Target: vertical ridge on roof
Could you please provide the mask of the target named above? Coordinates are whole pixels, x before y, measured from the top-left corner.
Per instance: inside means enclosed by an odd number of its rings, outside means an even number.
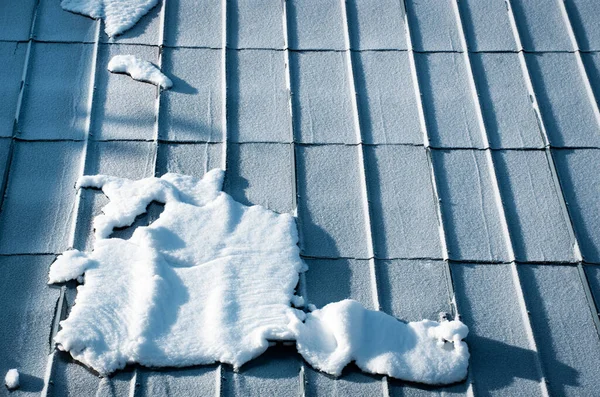
[[[417,106],[427,159],[429,172],[436,202],[436,212],[438,223],[440,240],[442,248],[442,256],[444,267],[444,273],[448,290],[449,290],[451,298],[451,316],[459,318],[459,315],[456,303],[456,297],[449,263],[448,244],[441,211],[441,205],[437,181],[432,159],[430,144],[431,140],[425,118],[424,106],[417,69],[414,49],[412,37],[413,34],[406,8],[406,0],[402,0],[402,4],[405,18],[406,34],[407,45],[409,56],[411,75],[417,101]],[[466,395],[473,396],[473,381],[471,371],[469,371],[465,382],[466,386]]]
[[[590,287],[590,284],[582,264],[583,258],[578,237],[575,232],[573,217],[568,210],[565,192],[558,176],[556,161],[550,148],[549,138],[545,126],[539,107],[536,94],[531,79],[531,75],[523,51],[519,51],[519,55],[523,72],[528,90],[538,118],[543,137],[546,143],[545,147],[546,157],[550,168],[553,181],[559,197],[561,208],[568,220],[569,229],[569,233],[574,242],[574,251],[577,262],[577,270],[585,296],[588,307],[591,312],[592,317],[596,330],[596,336],[600,335],[600,323],[597,306],[594,303]],[[581,73],[583,73],[588,97],[592,102],[597,123],[598,123],[598,105],[591,87],[591,83],[583,62],[573,28],[568,15],[565,5],[561,3],[560,7],[567,26],[572,45],[575,45],[577,61]],[[508,7],[514,34],[519,47],[522,48],[521,37],[510,2],[512,0],[507,0]],[[524,291],[523,287],[521,293],[522,306],[526,306]],[[531,339],[535,342],[534,329],[533,324],[531,324]],[[547,376],[543,368],[543,363],[540,356],[540,367],[545,378]],[[518,271],[515,269],[515,277],[520,278]]]
[[[548,396],[546,385],[540,365],[538,352],[530,336],[530,326],[527,311],[514,309],[522,308],[520,300],[522,293],[520,281],[513,276],[516,269],[514,262],[509,264],[488,264],[484,263],[470,264],[457,262],[450,264],[457,288],[457,303],[463,315],[463,320],[469,327],[469,335],[467,339],[470,349],[470,371],[475,379],[474,388],[477,394],[485,395],[489,390],[500,394],[514,396],[529,395]]]
[[[350,28],[348,22],[348,12],[345,0],[340,0],[344,30],[343,32],[346,50],[344,53],[350,82],[351,96],[351,104],[354,123],[354,129],[357,136],[356,140],[358,143],[358,157],[360,172],[361,193],[363,196],[363,219],[365,223],[365,227],[367,243],[367,254],[369,258],[370,266],[370,275],[373,303],[374,307],[380,310],[381,306],[379,301],[375,268],[373,239],[369,194],[367,185],[366,166],[364,155],[363,137],[360,125],[356,88],[356,82],[354,76],[354,67],[350,50],[351,46],[350,39]]]
[[[6,42],[0,41],[0,57],[3,61],[0,65],[0,77],[1,75],[4,83],[0,87],[0,138],[12,137],[14,130],[15,111],[21,90],[23,67],[27,53],[28,43],[14,42]]]
[[[564,0],[559,2],[559,6],[564,18],[570,39],[575,50],[575,55],[578,68],[583,79],[584,88],[592,107],[597,127],[600,128],[600,111],[598,101],[592,88],[591,81],[582,59],[581,50],[581,43],[578,41],[574,27],[571,21],[571,17],[568,11]]]
[[[519,272],[522,279],[525,296],[531,311],[531,319],[535,335],[539,342],[540,355],[547,376],[549,392],[554,395],[593,395],[600,385],[599,371],[600,365],[600,341],[594,326],[593,316],[588,309],[587,299],[577,266],[519,264]]]
[[[536,353],[535,360],[536,370],[541,377],[540,386],[543,396],[548,394],[544,378],[541,361],[539,357],[537,347],[523,294],[523,290],[515,261],[515,254],[514,245],[508,224],[508,220],[501,195],[498,177],[496,171],[496,166],[489,145],[489,134],[487,129],[483,120],[483,109],[477,93],[477,89],[471,63],[468,63],[472,85],[476,99],[477,108],[477,112],[487,148],[485,154],[489,167],[488,167],[496,204],[499,215],[507,251],[510,262],[509,266],[516,294],[516,296],[529,345]],[[462,28],[462,23],[460,17],[460,8],[456,5],[456,14],[461,27],[462,39],[466,41],[466,37]],[[515,37],[517,46],[521,46],[519,37]],[[510,14],[510,4],[506,3],[509,12]],[[465,57],[470,58],[468,52]]]
[[[94,92],[97,70],[97,64],[99,48],[100,35],[102,24],[101,20],[95,20],[95,37],[90,65],[88,84],[87,113],[85,124],[84,138],[78,176],[84,176],[88,155],[89,141],[92,125],[92,119],[94,103]],[[73,217],[68,239],[68,247],[72,249],[75,245],[77,233],[77,226],[81,210],[82,190],[78,189],[76,193],[75,204],[73,210]],[[57,347],[53,343],[46,375],[42,395],[46,395],[52,387],[53,382],[55,357],[58,353]],[[62,311],[66,308],[65,305],[58,305],[56,309],[55,318],[62,319],[67,315]],[[60,292],[60,299],[64,301],[68,286],[62,286]],[[51,342],[59,329],[55,328],[51,335]]]
[[[26,49],[25,58],[23,62],[20,86],[16,104],[14,118],[11,133],[11,139],[6,154],[6,159],[3,168],[3,172],[2,179],[0,179],[0,213],[4,207],[4,202],[6,198],[6,194],[10,170],[12,166],[15,144],[15,140],[19,127],[19,123],[23,98],[28,78],[30,66],[31,52],[33,44],[33,36],[36,24],[37,16],[37,12],[39,4],[39,0],[36,0],[29,30],[29,37]]]
[[[574,49],[569,39],[562,13],[555,8],[564,0],[555,0],[551,1],[543,0],[506,0],[512,4],[510,8],[513,12],[513,16],[521,33],[519,41],[525,51],[573,51]]]
[[[468,49],[475,52],[498,51],[516,51],[516,43],[512,36],[507,7],[505,0],[493,0],[489,1],[471,0],[458,1],[458,7],[460,7],[463,14],[463,20]]]
[[[577,39],[580,51],[591,51],[600,50],[600,30],[597,21],[597,17],[600,13],[600,3],[595,1],[583,0],[565,0],[565,9],[573,27],[574,34]]]
[[[289,36],[288,13],[288,0],[282,0],[282,17],[284,54],[285,82],[285,86],[287,93],[287,108],[289,115],[288,121],[289,123],[288,128],[290,135],[289,137],[291,154],[292,188],[292,203],[293,213],[296,218],[296,222],[298,231],[299,247],[303,246],[302,228],[300,227],[298,215],[298,187],[297,170],[296,147],[296,132],[294,129],[294,110],[292,98],[294,94],[291,87],[291,69],[289,53]],[[306,297],[306,284],[305,273],[300,274],[299,287],[301,295]],[[304,368],[304,363],[301,367]]]
[[[507,223],[506,216],[502,202],[496,172],[495,165],[491,154],[489,142],[489,135],[483,117],[482,105],[479,96],[468,51],[465,51],[464,56],[466,60],[469,83],[473,96],[473,100],[476,107],[476,113],[479,126],[484,144],[486,158],[489,165],[488,169],[490,174],[490,178],[493,182],[492,187],[496,200],[496,204],[499,212],[507,250],[511,261],[514,261],[515,257],[513,244],[510,235]],[[458,28],[462,45],[466,47],[466,37],[458,4],[453,2],[455,14],[457,21]]]
[[[291,84],[291,68],[289,52],[289,37],[290,31],[288,17],[288,0],[281,0],[282,4],[282,24],[285,74],[285,86],[287,93],[287,108],[289,115],[289,138],[291,143],[290,148],[290,157],[292,195],[292,210],[295,217],[296,225],[298,233],[298,244],[301,251],[303,246],[303,236],[298,209],[298,171],[296,147],[296,138],[297,134],[294,128],[294,119],[293,94]],[[299,391],[301,396],[306,396],[306,366],[304,360],[300,360],[299,385]],[[307,290],[306,273],[299,274],[298,288],[298,294],[304,297],[304,306],[308,306],[308,295]]]

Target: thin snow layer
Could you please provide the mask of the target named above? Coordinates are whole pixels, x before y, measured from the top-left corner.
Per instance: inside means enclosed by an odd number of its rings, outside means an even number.
[[[115,36],[123,33],[134,26],[139,20],[143,16],[158,3],[158,0],[61,0],[61,6],[64,10],[88,16],[95,19],[104,19],[105,23],[105,31],[109,37]]]
[[[103,175],[85,176],[77,183],[79,187],[100,188],[110,200],[94,223],[96,241],[92,252],[70,250],[60,255],[50,268],[49,283],[78,279],[81,283],[74,306],[55,337],[59,348],[69,351],[74,358],[103,374],[108,374],[132,362],[153,367],[197,365],[223,361],[238,367],[265,351],[272,340],[296,340],[298,351],[316,369],[339,376],[345,366],[353,360],[364,371],[417,382],[443,384],[463,380],[466,375],[469,353],[463,340],[468,332],[467,327],[459,321],[441,322],[427,321],[404,323],[384,313],[366,309],[357,302],[348,300],[330,304],[321,309],[308,304],[313,312],[307,314],[292,307],[306,305],[304,299],[293,294],[300,274],[307,269],[300,258],[295,220],[291,215],[275,213],[260,206],[244,206],[222,192],[223,170],[212,170],[201,179],[175,174],[135,181]],[[165,203],[164,210],[151,225],[137,228],[129,240],[110,238],[113,229],[130,225],[154,201]]]
[[[138,58],[132,55],[115,55],[110,61],[108,65],[108,71],[115,73],[125,73],[129,75],[134,79],[139,81],[151,83],[165,89],[171,88],[173,84],[171,80],[160,71],[156,66],[149,62]]]
[[[13,390],[13,389],[17,389],[20,385],[20,379],[19,373],[17,369],[11,369],[7,371],[5,378],[5,384],[7,388]]]
[[[288,340],[294,338],[289,326],[290,318],[302,318],[304,314],[290,306],[300,274],[306,268],[299,256],[298,239],[294,218],[288,214],[278,214],[259,206],[246,207],[221,191],[223,170],[212,170],[201,180],[187,176],[172,174],[135,181],[107,176],[88,176],[80,179],[79,186],[101,188],[111,201],[95,220],[96,241],[92,252],[67,251],[51,265],[49,283],[63,282],[84,275],[84,284],[79,286],[74,307],[54,339],[60,348],[69,351],[74,358],[104,375],[135,362],[147,366],[184,366],[222,362],[238,367],[267,350],[269,340]],[[130,225],[152,201],[165,203],[164,211],[150,226],[137,228],[130,239],[108,238],[113,228]]]
[[[360,303],[352,300],[345,300],[331,304],[307,314],[305,322],[296,321],[293,327],[295,332],[298,351],[310,365],[324,372],[338,376],[346,365],[353,361],[364,371],[375,374],[382,374],[405,380],[430,384],[448,384],[463,380],[467,374],[469,354],[467,344],[461,340],[468,335],[468,329],[461,321],[446,321],[438,322],[426,320],[406,323],[382,312],[365,309]]]

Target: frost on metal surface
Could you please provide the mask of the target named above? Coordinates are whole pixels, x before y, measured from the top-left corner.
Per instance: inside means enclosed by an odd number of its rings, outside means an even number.
[[[288,214],[278,214],[263,207],[242,205],[222,191],[223,170],[214,169],[202,179],[171,173],[159,178],[132,180],[101,175],[81,177],[79,187],[101,188],[110,201],[94,221],[96,240],[92,252],[70,250],[60,255],[50,268],[49,283],[78,279],[81,283],[74,307],[54,339],[59,348],[70,352],[73,357],[104,375],[133,363],[154,367],[176,367],[223,362],[238,367],[264,352],[272,340],[297,340],[299,353],[315,368],[337,376],[353,360],[365,371],[423,383],[444,384],[462,380],[466,375],[469,353],[463,339],[469,330],[462,323],[425,321],[404,323],[384,313],[367,310],[357,302],[348,300],[331,304],[307,314],[291,306],[303,304],[303,299],[293,294],[300,275],[307,268],[299,256],[298,237],[294,218]],[[130,239],[110,238],[113,229],[130,225],[154,201],[165,203],[164,210],[152,225],[137,228]]]
[[[171,80],[159,70],[156,66],[149,62],[141,59],[132,55],[114,55],[111,59],[108,65],[108,71],[115,73],[124,73],[129,75],[135,80],[146,82],[159,86],[163,89],[167,89],[171,88],[173,84]]]
[[[95,19],[104,19],[105,23],[105,30],[107,34],[112,37],[123,33],[134,26],[139,20],[143,16],[158,3],[159,0],[61,0],[61,6],[64,10],[88,16]]]

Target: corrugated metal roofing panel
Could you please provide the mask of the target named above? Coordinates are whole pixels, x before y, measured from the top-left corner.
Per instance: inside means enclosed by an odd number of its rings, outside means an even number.
[[[152,139],[154,132],[156,105],[156,88],[149,84],[142,84],[123,74],[106,73],[109,60],[114,56],[121,54],[130,54],[156,64],[158,60],[158,51],[154,48],[147,46],[111,44],[99,45],[94,97],[92,113],[91,138],[98,140],[138,139]]]
[[[25,41],[29,39],[30,35],[30,29],[36,7],[38,0],[23,0],[19,2],[19,6],[17,6],[12,2],[5,1],[0,4],[0,40],[15,41]]]
[[[545,125],[551,145],[557,147],[600,147],[600,116],[597,105],[587,90],[585,77],[582,73],[582,68],[577,59],[577,55],[569,53],[543,53],[541,54],[526,54],[527,64],[531,73],[532,82],[537,96],[543,121]]]
[[[73,211],[75,203],[75,185],[81,169],[81,158],[83,146],[82,142],[17,142],[15,146],[7,182],[6,195],[2,204],[3,210],[0,214],[0,254],[37,253],[55,253],[67,249],[74,215]]]
[[[6,171],[10,165],[6,161],[9,157],[12,142],[10,138],[0,138],[0,186],[4,186],[4,182],[6,177]]]
[[[315,2],[308,2],[300,0],[290,0],[286,1],[287,7],[287,15],[289,31],[289,48],[297,50],[343,50],[349,48],[344,38],[344,14],[341,1],[327,0]]]
[[[440,241],[439,221],[436,210],[436,199],[431,180],[427,155],[423,147],[386,145],[365,147],[365,158],[373,238],[376,256],[381,259],[398,258],[443,258],[442,245]]]
[[[598,172],[600,168],[600,151],[596,149],[579,149],[575,150],[554,150],[553,153],[568,209],[584,260],[595,263],[600,263],[600,237],[597,232],[600,228],[600,203],[598,196],[600,189],[600,176]]]
[[[191,175],[202,177],[208,170],[222,166],[222,144],[201,143],[185,144],[161,143],[157,148],[156,171],[156,176],[161,176],[169,172]]]
[[[350,38],[351,49],[356,50],[373,50],[390,49],[403,50],[407,49],[405,33],[406,31],[403,2],[394,0],[348,0],[346,4],[348,16],[348,24],[354,28],[350,34]]]
[[[502,53],[479,53],[471,55],[471,62],[481,104],[490,146],[494,148],[540,148],[544,146],[544,141],[542,133],[538,125],[538,121],[529,93],[518,54]]]
[[[221,0],[204,0],[201,7],[196,7],[197,3],[195,0],[169,0],[169,5],[165,11],[165,43],[167,46],[180,47],[201,47],[220,48],[222,41],[222,32],[223,8]],[[155,18],[148,20],[157,20]]]
[[[512,259],[505,228],[502,220],[503,214],[499,208],[501,204],[495,189],[490,159],[487,153],[477,150],[433,150],[432,156],[437,178],[442,212],[448,243],[449,258],[455,260],[484,261],[508,261]]]
[[[327,303],[339,301],[345,299],[353,299],[358,301],[368,308],[373,309],[372,294],[369,268],[370,264],[368,260],[344,259],[305,259],[310,271],[306,273],[306,294],[309,301],[319,307],[326,305]]]
[[[2,305],[0,312],[0,341],[0,372],[5,374],[8,369],[17,367],[21,373],[22,390],[12,394],[23,395],[40,391],[44,384],[43,375],[46,369],[48,355],[50,351],[49,338],[49,328],[52,321],[59,293],[59,288],[46,286],[48,268],[54,257],[49,255],[20,256],[0,257],[0,298]],[[8,393],[3,384],[0,393]]]
[[[23,43],[7,42],[0,42],[0,59],[3,59],[0,63],[0,74],[2,77],[2,83],[0,86],[0,137],[8,137],[12,136],[16,110],[22,78],[23,64],[25,60],[27,45]]]
[[[244,395],[261,394],[354,395],[543,394],[545,379],[554,394],[591,394],[598,385],[598,344],[594,304],[586,288],[600,297],[597,266],[585,265],[585,271],[558,262],[582,260],[595,262],[596,180],[600,151],[579,146],[598,147],[598,54],[569,53],[577,42],[582,51],[591,49],[600,32],[592,17],[595,4],[572,0],[565,2],[494,1],[428,2],[407,1],[408,19],[402,2],[328,1],[316,5],[290,1],[165,1],[130,31],[109,46],[98,22],[61,11],[58,4],[40,0],[31,57],[23,68],[28,43],[0,43],[2,86],[0,135],[11,136],[23,70],[26,74],[16,140],[0,139],[0,158],[10,177],[0,215],[0,274],[10,277],[19,269],[40,283],[18,278],[8,288],[13,308],[45,310],[26,333],[13,333],[10,320],[0,331],[9,330],[2,346],[18,346],[23,335],[32,338],[27,355],[0,347],[0,374],[5,373],[4,362],[21,368],[24,393],[39,393],[45,384],[49,395]],[[54,310],[59,290],[43,285],[52,256],[6,256],[8,252],[57,253],[72,243],[79,248],[90,247],[91,219],[107,201],[100,192],[82,191],[75,229],[73,182],[82,171],[85,142],[21,142],[25,140],[86,139],[88,131],[92,138],[146,141],[88,142],[85,173],[103,172],[132,177],[178,172],[200,176],[210,168],[226,165],[225,189],[239,201],[287,212],[298,210],[302,251],[311,267],[297,289],[319,306],[348,296],[407,320],[436,317],[439,310],[459,314],[470,327],[471,367],[468,381],[446,388],[426,387],[363,374],[351,365],[338,380],[308,368],[291,347],[276,346],[238,372],[221,365],[175,370],[128,369],[110,378],[100,379],[62,353],[45,354],[54,316],[64,317],[75,296],[74,285],[65,288],[65,305]],[[133,52],[160,65],[175,82],[174,90],[161,93],[128,77],[108,74],[105,62],[116,52]],[[18,14],[20,23],[0,23],[0,40],[27,40],[34,11],[31,2],[22,1],[0,9],[0,22]],[[487,263],[512,260],[512,248],[521,261],[540,261],[544,266]],[[151,205],[149,215],[135,222],[138,226],[153,220],[160,208]],[[572,150],[543,148],[547,132],[551,145],[577,147]],[[521,39],[528,54],[513,53]],[[492,52],[461,54],[465,41],[471,50]],[[478,262],[467,264],[443,260],[448,257]],[[426,139],[444,151],[422,146]],[[19,316],[3,306],[0,315]],[[541,361],[544,378],[533,369]],[[542,124],[535,119],[539,100]],[[281,51],[289,37],[291,51]],[[115,233],[125,238],[131,229]]]
[[[284,36],[282,20],[284,2],[280,0],[241,0],[236,2],[228,2],[227,16],[228,20],[227,45],[228,48],[246,49],[252,48],[273,49],[282,49],[284,46]]]
[[[337,145],[326,145],[324,146],[299,146],[296,151],[299,204],[298,202],[298,219],[302,244],[301,249],[303,255],[330,258],[344,257],[369,258],[369,253],[366,238],[368,232],[364,216],[364,206],[365,198],[361,190],[360,173],[357,148],[353,146]]]
[[[408,52],[394,51],[363,51],[352,53],[356,86],[358,111],[363,142],[370,144],[423,144],[424,139],[419,118],[417,99],[412,79],[407,76],[411,76]]]
[[[84,139],[87,132],[89,94],[93,48],[93,44],[55,43],[43,43],[35,42],[32,47],[29,63],[26,88],[23,95],[23,102],[18,123],[18,136],[25,139],[45,140],[52,139]]]
[[[577,260],[576,243],[570,232],[571,225],[568,216],[561,206],[562,194],[558,191],[552,176],[548,158],[545,152],[541,151],[496,151],[492,153],[495,162],[500,190],[506,213],[508,225],[514,247],[516,259],[520,261],[547,262],[572,262]]]
[[[584,66],[587,73],[587,77],[589,78],[591,87],[597,104],[600,98],[600,53],[596,52],[591,53],[582,53],[581,55]]]
[[[504,396],[543,395],[546,388],[544,382],[536,347],[531,332],[523,301],[519,279],[514,264],[506,265],[471,264],[453,263],[451,266],[458,308],[462,319],[470,328],[470,334],[467,340],[473,346],[470,350],[472,367],[471,372],[474,379],[474,390],[477,395],[500,395]]]
[[[203,142],[219,142],[223,140],[222,105],[223,100],[221,62],[222,55],[220,50],[191,48],[165,48],[162,64],[164,72],[175,77],[174,81],[178,83],[178,88],[166,91],[162,94],[159,115],[159,135],[161,139],[172,141]]]
[[[61,7],[59,1],[49,0],[39,0],[36,12],[35,28],[33,34],[36,40],[51,42],[81,42],[93,43],[96,37],[97,23],[92,19],[64,11]],[[57,70],[55,67],[51,69]]]
[[[571,40],[566,23],[565,16],[561,11],[560,0],[510,0],[514,13],[515,21],[521,37],[523,49],[527,51],[572,51],[575,49]]]
[[[453,4],[449,1],[425,0],[405,0],[408,22],[411,27],[412,42],[414,50],[427,52],[450,51],[463,51],[457,19]]]
[[[376,262],[378,289],[382,310],[406,321],[419,321],[423,318],[437,319],[441,312],[452,313],[452,288],[448,283],[447,265],[441,260],[396,260],[380,260]]]
[[[505,0],[490,0],[486,1],[474,0],[467,0],[458,2],[460,9],[464,27],[468,48],[472,51],[515,51],[518,49],[515,41],[508,11],[508,7]]]
[[[290,66],[294,130],[296,141],[304,143],[357,143],[352,104],[352,94],[345,55],[340,52],[295,52],[290,54]]]
[[[294,183],[292,149],[291,144],[253,143],[242,144],[228,143],[227,153],[228,163],[224,190],[237,201],[246,205],[261,205],[278,212],[292,213],[295,209],[294,198]]]
[[[433,147],[460,148],[482,148],[486,146],[483,135],[477,120],[476,109],[472,90],[469,84],[469,79],[463,55],[459,53],[418,53],[416,57],[417,73],[422,96],[430,143]]]
[[[247,50],[227,50],[227,93],[228,139],[232,142],[291,142],[293,138],[289,107],[289,93],[286,84],[286,66],[283,51]]]
[[[529,265],[519,264],[519,271],[527,304],[531,314],[531,320],[549,390],[554,395],[594,395],[599,388],[600,379],[597,375],[600,364],[600,342],[592,316],[598,313],[591,311],[582,283],[581,275],[576,266],[559,266]]]
[[[578,48],[583,51],[596,51],[600,50],[600,29],[598,26],[598,20],[597,16],[600,15],[600,3],[595,1],[585,0],[565,0],[565,6],[570,20],[573,27],[574,33],[578,43]]]
[[[127,391],[120,394],[115,393],[115,396],[125,395],[128,391],[131,395],[188,397],[199,396],[214,396],[218,395],[216,388],[217,383],[218,369],[215,365],[209,366],[175,369],[170,369],[158,371],[143,368],[136,370],[133,387],[130,382],[129,389],[122,388]],[[130,390],[134,390],[133,394]]]

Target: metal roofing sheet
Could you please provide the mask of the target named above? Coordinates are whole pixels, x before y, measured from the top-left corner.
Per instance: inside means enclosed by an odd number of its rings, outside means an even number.
[[[62,11],[57,0],[1,2],[0,15],[0,174],[0,375],[13,366],[22,372],[22,388],[12,395],[211,395],[460,395],[594,395],[600,385],[600,345],[597,310],[600,299],[600,273],[597,236],[600,152],[599,55],[599,29],[593,0],[543,1],[337,1],[166,0],[117,40],[107,38],[98,22]],[[105,173],[133,178],[175,172],[200,176],[212,167],[226,167],[225,190],[241,203],[263,205],[276,211],[298,213],[301,250],[311,269],[301,280],[298,290],[317,306],[348,297],[406,320],[436,317],[441,311],[460,316],[470,328],[471,368],[467,382],[437,389],[361,373],[351,365],[338,380],[313,370],[288,346],[277,345],[236,373],[227,365],[157,370],[134,367],[102,380],[50,345],[49,337],[73,304],[77,292],[73,283],[60,288],[46,286],[47,271],[56,254],[68,247],[91,248],[92,218],[108,200],[98,191],[75,191],[74,183],[81,174]],[[162,67],[175,83],[175,89],[157,94],[156,88],[105,71],[111,55],[133,53]],[[156,217],[161,207],[152,204],[149,215],[136,221],[141,226]]]

